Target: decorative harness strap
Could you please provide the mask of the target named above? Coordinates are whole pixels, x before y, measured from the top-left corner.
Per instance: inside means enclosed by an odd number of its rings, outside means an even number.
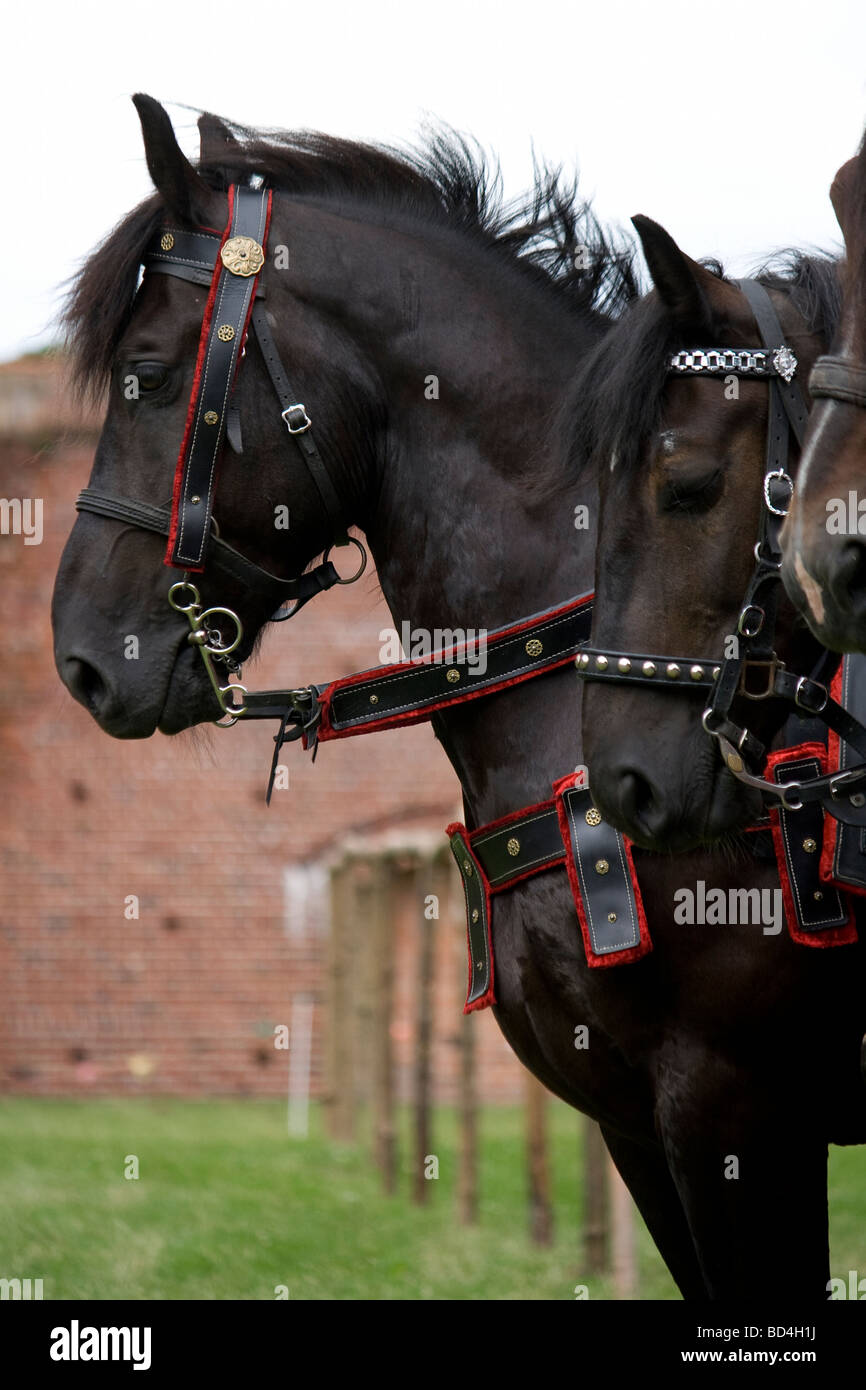
[[[197,573],[204,569],[204,554],[210,527],[216,483],[217,463],[223,442],[232,387],[245,340],[258,275],[264,263],[272,195],[270,191],[232,185],[228,192],[229,219],[220,244],[202,324],[193,384],[174,482],[171,520],[165,564]],[[162,269],[169,267],[174,247],[174,237],[169,231],[160,237]]]
[[[573,773],[553,784],[554,798],[501,818],[470,833],[460,822],[446,827],[451,847],[463,884],[466,901],[469,979],[465,1014],[496,1003],[492,919],[492,897],[535,875],[565,864],[581,929],[587,964],[594,969],[637,960],[652,948],[628,840],[604,822],[594,806],[589,789],[581,784],[581,774]]]

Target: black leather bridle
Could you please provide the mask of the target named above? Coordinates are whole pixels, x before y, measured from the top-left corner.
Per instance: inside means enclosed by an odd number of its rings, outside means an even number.
[[[354,582],[366,569],[366,552],[359,539],[348,537],[340,500],[313,438],[311,418],[291,387],[271,334],[260,277],[265,261],[273,191],[233,184],[228,191],[228,222],[222,235],[205,228],[189,231],[167,226],[161,229],[143,255],[148,272],[168,274],[209,288],[201,329],[192,390],[175,475],[170,509],[85,488],[75,503],[79,509],[167,536],[166,565],[184,570],[184,579],[170,589],[169,602],[191,622],[190,642],[198,646],[224,715],[217,722],[226,728],[248,710],[234,698],[249,694],[240,683],[221,685],[212,665],[217,661],[238,674],[240,669],[232,655],[242,641],[242,622],[232,610],[221,607],[203,609],[190,575],[204,572],[206,562],[217,577],[228,577],[268,604],[278,622],[294,615],[315,595],[337,584]],[[316,568],[295,578],[281,579],[260,568],[220,539],[213,513],[219,460],[226,438],[237,453],[242,451],[239,420],[232,404],[232,392],[251,324],[280,406],[280,415],[318,492],[334,545],[354,544],[360,555],[359,569],[347,580],[342,579],[327,554]],[[235,637],[227,642],[219,624],[234,623]]]
[[[809,378],[809,390],[813,398],[825,398],[866,408],[866,367],[843,357],[824,355],[816,360]]]
[[[761,766],[766,749],[748,729],[733,722],[730,712],[737,695],[756,702],[773,697],[788,702],[800,716],[819,719],[866,759],[866,728],[831,697],[828,686],[840,658],[827,650],[808,677],[789,671],[774,650],[782,554],[778,537],[795,488],[788,460],[791,432],[801,446],[809,410],[794,378],[798,363],[785,343],[780,323],[767,290],[756,280],[738,281],[755,317],[764,347],[758,350],[696,348],[675,353],[669,363],[669,375],[719,375],[766,380],[769,388],[769,413],[759,535],[754,548],[755,566],[738,616],[736,654],[710,658],[639,654],[585,647],[576,659],[576,670],[582,679],[686,690],[699,689],[709,692],[702,718],[704,730],[717,740],[728,769],[742,781],[794,811],[808,802],[819,802],[828,813],[847,823],[866,825],[866,765],[804,781],[774,783],[747,770],[746,761]]]

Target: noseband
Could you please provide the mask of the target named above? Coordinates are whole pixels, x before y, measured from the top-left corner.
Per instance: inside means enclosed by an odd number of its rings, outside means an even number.
[[[737,619],[736,654],[710,658],[626,653],[585,647],[575,660],[581,679],[709,692],[701,721],[706,732],[717,740],[727,768],[740,780],[779,800],[789,811],[819,801],[828,813],[848,823],[866,824],[861,788],[866,787],[866,764],[845,772],[801,782],[775,783],[750,773],[745,760],[760,766],[766,753],[762,743],[747,729],[732,722],[731,709],[737,695],[756,702],[774,697],[789,702],[800,716],[818,718],[866,758],[866,729],[831,698],[824,676],[838,664],[837,655],[826,651],[809,677],[789,671],[774,650],[782,554],[778,537],[795,489],[788,462],[791,431],[801,446],[809,410],[794,378],[799,363],[784,341],[781,325],[766,289],[755,280],[737,282],[752,308],[763,342],[763,349],[691,349],[674,353],[668,364],[669,375],[719,375],[766,380],[769,388],[769,412],[759,534],[754,548],[755,566]],[[814,395],[816,365],[809,382]]]

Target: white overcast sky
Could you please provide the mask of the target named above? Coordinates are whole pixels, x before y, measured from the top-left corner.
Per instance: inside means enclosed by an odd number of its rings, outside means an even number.
[[[150,189],[131,92],[143,90],[165,102],[207,108],[252,125],[317,128],[346,136],[401,143],[413,139],[425,117],[439,118],[473,135],[500,157],[507,193],[518,193],[530,180],[532,151],[578,170],[601,218],[622,223],[639,211],[663,223],[691,255],[718,255],[729,270],[742,273],[781,244],[836,246],[838,234],[826,191],[838,166],[856,150],[866,121],[866,5],[863,0],[564,0],[516,3],[512,0],[288,0],[169,0],[146,4],[26,1],[5,10],[0,96],[6,175],[0,264],[0,361],[48,342],[61,284],[91,247]],[[184,149],[196,151],[194,115],[170,106]]]

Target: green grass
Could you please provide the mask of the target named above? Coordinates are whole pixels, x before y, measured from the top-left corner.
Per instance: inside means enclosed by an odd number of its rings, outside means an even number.
[[[456,1122],[452,1111],[436,1111],[432,1150],[439,1157],[440,1179],[429,1183],[430,1199],[425,1209],[411,1205],[407,1170],[408,1115],[401,1115],[399,1194],[386,1198],[365,1146],[338,1146],[323,1136],[317,1111],[307,1141],[287,1137],[285,1107],[277,1102],[111,1100],[86,1102],[10,1099],[0,1102],[0,1276],[43,1278],[46,1299],[274,1299],[276,1285],[287,1285],[292,1299],[573,1299],[575,1284],[586,1284],[595,1300],[613,1296],[605,1280],[587,1278],[581,1267],[579,1120],[566,1106],[552,1102],[549,1113],[556,1225],[554,1246],[539,1250],[528,1242],[522,1110],[515,1108],[486,1108],[481,1123],[481,1207],[478,1225],[462,1228],[455,1219]],[[863,1150],[832,1150],[833,1273],[865,1268],[866,1174]],[[679,1297],[642,1225],[638,1237],[641,1299]],[[124,1179],[126,1155],[139,1158],[139,1180]]]

